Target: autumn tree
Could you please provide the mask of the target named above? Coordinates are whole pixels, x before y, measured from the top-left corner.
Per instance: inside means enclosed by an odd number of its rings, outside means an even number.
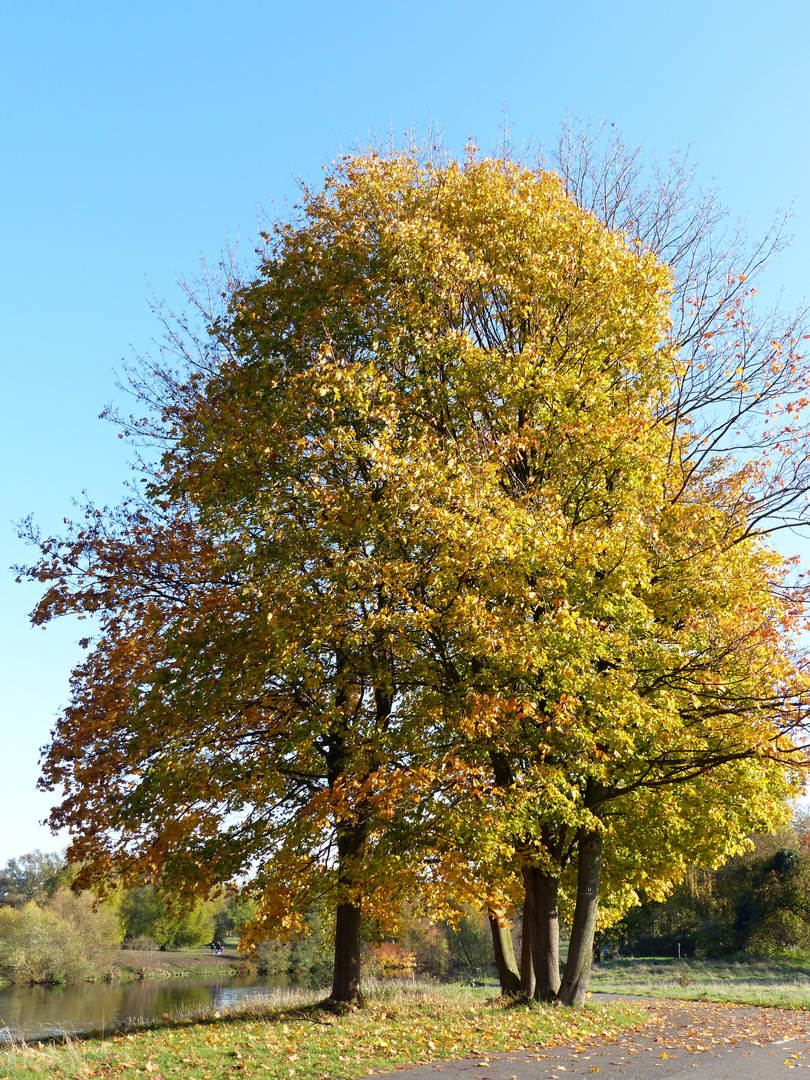
[[[445,708],[447,675],[454,679],[462,713],[470,710],[471,671],[478,665],[478,684],[486,684],[493,668],[481,661],[499,647],[490,606],[500,600],[482,594],[479,577],[507,558],[524,588],[558,590],[570,543],[564,501],[567,494],[592,528],[585,546],[612,516],[616,536],[622,524],[620,488],[639,498],[639,475],[667,454],[669,443],[652,421],[669,362],[660,345],[665,333],[668,272],[653,257],[632,249],[561,196],[558,179],[501,162],[477,162],[473,154],[466,166],[432,170],[411,159],[349,160],[332,197],[313,197],[310,228],[286,234],[298,262],[284,264],[285,301],[278,303],[278,265],[272,258],[238,298],[235,318],[226,325],[236,351],[251,358],[277,352],[279,312],[285,339],[308,332],[307,349],[320,355],[331,385],[341,386],[347,369],[362,363],[378,373],[373,393],[386,394],[400,430],[420,432],[434,478],[442,468],[444,479],[427,497],[421,477],[422,514],[442,527],[446,557],[465,564],[463,573],[420,587],[420,624],[410,628],[419,653],[420,695],[440,687]],[[244,448],[216,402],[216,420],[207,424],[207,437],[221,440],[212,461],[228,460],[231,478],[249,468],[253,485],[255,448],[267,437],[264,417]],[[250,364],[229,375],[229,395],[246,402],[266,393],[267,369]],[[445,740],[429,748],[428,766],[456,746],[455,715]],[[510,638],[510,653],[524,665],[533,661],[517,635]],[[406,459],[397,458],[396,475],[412,472],[413,443]],[[613,472],[614,494],[604,494],[604,460]],[[468,663],[463,674],[449,660],[462,649]],[[487,532],[491,527],[500,531],[500,549]],[[233,498],[225,494],[227,513],[232,514]],[[298,279],[292,282],[288,266],[296,265]],[[466,484],[474,499],[459,497]]]
[[[577,597],[572,573],[564,593],[567,627],[553,655],[537,614],[526,613],[526,631],[544,638],[544,668],[513,673],[511,700],[488,699],[481,723],[471,731],[481,761],[485,753],[498,762],[504,805],[511,805],[515,843],[530,857],[528,876],[547,920],[535,922],[542,947],[535,971],[543,993],[556,992],[556,896],[568,861],[574,857],[582,874],[590,862],[592,876],[583,889],[578,888],[568,968],[577,956],[584,970],[576,979],[584,994],[599,884],[598,864],[602,854],[622,871],[611,887],[632,901],[634,888],[666,884],[684,870],[688,849],[702,848],[702,861],[713,862],[738,850],[748,832],[778,820],[805,758],[801,745],[806,718],[806,674],[793,649],[800,624],[795,597],[778,595],[779,559],[756,543],[710,546],[704,505],[681,543],[658,534],[653,565],[624,560],[621,585],[597,579]],[[587,934],[578,932],[585,914],[592,919]],[[703,553],[699,559],[691,536],[699,536]]]
[[[46,606],[101,613],[102,632],[73,678],[72,700],[56,731],[45,769],[49,782],[66,786],[68,796],[53,813],[74,835],[70,854],[82,864],[81,880],[130,884],[150,880],[180,901],[210,894],[256,866],[249,890],[261,899],[257,936],[297,930],[313,897],[327,892],[337,907],[335,999],[351,1000],[358,995],[360,892],[372,904],[374,885],[382,895],[380,907],[407,886],[403,866],[394,857],[373,859],[398,788],[418,789],[418,778],[398,767],[393,748],[400,738],[384,688],[396,670],[372,651],[361,613],[338,602],[323,576],[330,571],[356,602],[365,566],[352,573],[352,550],[340,552],[326,539],[320,553],[304,547],[305,528],[280,556],[263,546],[260,568],[252,578],[243,549],[213,546],[197,520],[151,507],[147,510],[124,509],[114,524],[105,514],[91,515],[43,572],[55,576]],[[294,509],[303,521],[304,500],[298,490]]]
[[[335,999],[357,997],[360,904],[381,912],[403,890],[428,892],[432,910],[465,897],[464,862],[448,845],[437,865],[435,835],[427,860],[404,810],[434,785],[442,754],[426,752],[436,703],[423,688],[436,685],[438,626],[486,634],[487,601],[468,585],[482,574],[497,576],[528,524],[502,491],[499,456],[509,441],[513,397],[540,411],[563,382],[582,377],[581,361],[550,365],[559,336],[583,338],[604,326],[604,383],[620,382],[631,399],[656,380],[645,372],[626,378],[619,362],[629,348],[651,352],[659,334],[665,271],[577,210],[552,175],[474,158],[436,168],[408,155],[372,155],[342,162],[323,193],[306,193],[300,219],[269,234],[257,283],[227,288],[227,310],[210,324],[213,347],[182,374],[152,370],[140,392],[160,410],[153,425],[140,427],[166,447],[143,501],[109,514],[92,509],[66,540],[42,540],[43,561],[29,573],[50,586],[34,617],[42,622],[69,611],[100,616],[101,632],[73,677],[73,694],[45,763],[46,783],[67,789],[51,820],[70,829],[85,878],[161,881],[174,892],[203,893],[257,864],[253,882],[265,931],[291,930],[311,893],[331,891],[337,910]],[[514,341],[498,352],[467,337],[454,325],[453,290],[460,273],[486,319],[491,287],[510,305],[526,305],[525,369],[515,364]],[[482,407],[496,418],[497,435],[474,456]],[[499,254],[491,224],[502,213],[515,220],[509,244]],[[584,269],[575,319],[562,318],[560,306]],[[426,320],[425,295],[441,301]],[[590,431],[605,417],[594,407]]]
[[[50,896],[61,886],[69,885],[72,874],[70,868],[61,854],[53,853],[44,853],[38,849],[18,857],[10,859],[0,871],[0,906],[19,906],[31,901],[43,901]]]
[[[586,878],[572,963],[581,965],[595,922],[601,848],[610,838],[617,898],[643,873],[605,806],[654,820],[652,792],[666,790],[671,840],[655,871],[665,881],[703,841],[682,827],[695,802],[670,795],[679,780],[711,794],[716,819],[702,848],[721,853],[745,817],[721,809],[731,782],[751,803],[781,798],[779,763],[792,761],[791,728],[803,722],[800,681],[788,647],[800,600],[755,535],[795,510],[806,474],[789,454],[725,465],[726,403],[750,392],[737,371],[723,400],[699,396],[707,378],[685,352],[695,328],[671,317],[671,303],[691,303],[649,236],[599,219],[572,178],[501,158],[481,159],[472,148],[462,163],[413,152],[348,156],[328,174],[323,191],[304,190],[298,215],[267,230],[253,277],[225,279],[220,310],[204,309],[207,338],[172,330],[182,363],[146,366],[134,387],[153,411],[130,429],[162,446],[161,465],[147,474],[144,497],[111,514],[91,508],[67,538],[41,540],[42,560],[27,572],[48,586],[34,620],[93,613],[100,622],[45,761],[45,784],[66,791],[51,821],[70,830],[85,878],[159,881],[192,898],[255,868],[248,890],[257,902],[257,934],[291,932],[314,896],[330,895],[336,911],[334,999],[358,999],[360,915],[391,916],[406,895],[437,916],[473,898],[498,915],[515,896],[515,879],[559,881],[577,847]],[[534,927],[534,966],[550,985],[554,914],[549,904],[545,924]],[[778,385],[796,387],[800,364],[786,331]],[[739,288],[730,284],[724,298],[732,329],[745,319]],[[588,975],[572,969],[566,1000],[579,1001]],[[737,411],[740,428],[776,397],[766,386],[766,403]],[[757,361],[760,384],[774,364],[772,345]]]
[[[479,765],[489,754],[495,788],[523,787],[537,820],[517,815],[515,841],[531,854],[524,871],[530,922],[540,910],[534,964],[524,964],[524,989],[554,994],[558,985],[556,938],[559,887],[567,864],[579,849],[583,889],[574,888],[579,910],[563,995],[570,1001],[584,997],[598,894],[598,865],[611,816],[625,834],[639,812],[640,788],[659,793],[649,808],[649,834],[661,856],[662,827],[678,836],[661,880],[665,884],[683,871],[684,823],[676,808],[693,802],[685,790],[675,806],[659,794],[668,784],[697,784],[709,773],[726,780],[705,810],[714,826],[715,859],[734,851],[748,829],[762,826],[759,809],[776,816],[803,762],[806,675],[796,647],[805,595],[790,579],[790,566],[755,538],[804,521],[807,513],[806,371],[798,351],[802,317],[754,319],[750,310],[753,277],[781,247],[778,233],[748,251],[740,234],[723,235],[721,214],[712,195],[693,197],[683,163],[642,186],[637,158],[615,142],[601,158],[585,132],[577,146],[570,130],[562,140],[557,164],[568,191],[612,226],[620,225],[639,247],[666,257],[673,270],[672,321],[666,340],[672,359],[653,417],[670,439],[670,450],[655,462],[656,484],[644,490],[642,511],[616,534],[621,555],[600,565],[600,556],[610,552],[609,537],[589,537],[574,499],[562,500],[570,529],[568,564],[556,591],[560,618],[568,622],[557,659],[527,672],[524,655],[517,670],[492,676],[492,684],[512,690],[484,698],[483,722],[469,734]],[[725,816],[745,758],[753,816],[738,815],[733,825]],[[538,633],[543,607],[525,604],[523,619],[528,632]],[[639,849],[636,880],[652,882],[650,851]],[[598,466],[606,491],[615,492],[610,458]],[[632,897],[633,874],[624,857],[624,892]],[[518,596],[526,595],[522,580],[536,582],[533,570],[515,581]],[[566,708],[568,732],[561,732],[560,707]],[[633,791],[632,816],[620,809]],[[757,799],[756,783],[762,783],[771,794]],[[524,922],[524,946],[532,942]],[[662,816],[668,804],[676,816]]]
[[[675,359],[669,392],[662,396],[659,417],[671,434],[664,512],[655,527],[654,576],[642,594],[653,600],[656,633],[705,626],[684,659],[658,670],[656,684],[687,695],[681,709],[690,734],[703,723],[716,730],[710,742],[687,753],[685,739],[680,740],[681,765],[691,758],[691,769],[716,770],[722,751],[781,763],[785,794],[791,791],[791,768],[806,764],[806,661],[797,645],[805,608],[805,593],[791,563],[756,540],[805,523],[808,515],[807,366],[798,348],[807,339],[805,313],[755,312],[756,278],[785,245],[781,221],[761,241],[750,244],[742,228],[731,228],[714,192],[697,192],[685,159],[675,159],[644,183],[639,151],[629,152],[614,135],[601,149],[598,134],[574,125],[564,130],[554,159],[569,194],[612,228],[621,228],[639,244],[665,260],[673,272],[669,344]],[[670,755],[660,783],[675,776]],[[763,744],[763,721],[772,723],[769,742]],[[641,686],[651,677],[645,663],[639,672]],[[665,538],[672,547],[672,562],[667,564]],[[705,582],[717,583],[705,593]]]

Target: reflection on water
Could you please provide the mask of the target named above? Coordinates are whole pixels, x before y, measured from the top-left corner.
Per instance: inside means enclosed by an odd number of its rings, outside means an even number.
[[[218,1010],[250,997],[263,995],[295,984],[287,975],[286,976],[205,979],[179,978],[120,983],[82,984],[67,987],[15,986],[0,989],[0,1041],[16,1038],[28,1039],[49,1034],[109,1029],[125,1022],[160,1018],[165,1013],[174,1016],[209,1007]]]

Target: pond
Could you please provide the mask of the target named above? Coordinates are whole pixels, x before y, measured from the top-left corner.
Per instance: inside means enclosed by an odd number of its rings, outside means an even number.
[[[106,1030],[129,1021],[147,1021],[160,1018],[167,1014],[172,1017],[207,1008],[218,1011],[252,996],[262,996],[297,984],[287,976],[203,978],[172,978],[119,983],[87,983],[71,986],[11,986],[0,989],[0,1041],[19,1039],[29,1040],[54,1034]]]

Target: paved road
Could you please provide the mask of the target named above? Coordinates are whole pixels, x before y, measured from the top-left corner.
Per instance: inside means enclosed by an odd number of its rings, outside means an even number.
[[[387,1075],[409,1080],[573,1080],[584,1076],[591,1080],[788,1080],[787,1072],[799,1068],[810,1069],[810,1013],[781,1010],[694,1003],[657,1001],[644,1003],[650,1012],[650,1023],[637,1032],[627,1032],[610,1042],[591,1041],[573,1046],[547,1047],[419,1066]]]

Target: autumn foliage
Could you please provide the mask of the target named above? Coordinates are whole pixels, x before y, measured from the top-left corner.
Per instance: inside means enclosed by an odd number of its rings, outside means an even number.
[[[322,190],[304,188],[297,214],[268,228],[250,274],[226,277],[200,337],[171,328],[183,362],[144,365],[134,384],[150,413],[124,426],[163,449],[139,499],[110,512],[93,508],[61,539],[40,539],[41,560],[26,572],[46,586],[33,620],[92,614],[97,627],[44,761],[44,785],[65,792],[50,820],[70,830],[83,881],[159,882],[190,899],[242,879],[259,912],[251,940],[300,929],[309,902],[327,895],[336,910],[335,999],[358,997],[361,918],[394,928],[402,906],[443,918],[470,902],[492,913],[493,930],[523,906],[523,992],[579,1003],[585,997],[594,929],[648,895],[665,895],[689,863],[716,864],[743,848],[748,831],[778,822],[805,766],[806,670],[798,645],[806,596],[793,566],[768,544],[769,531],[806,520],[805,372],[798,323],[752,323],[749,280],[778,243],[718,254],[710,205],[691,202],[681,172],[665,187],[644,187],[616,145],[598,167],[591,143],[567,141],[554,170],[470,151],[462,162],[410,151],[349,155],[329,169]],[[560,986],[557,945],[559,908],[573,926],[568,964]],[[505,960],[504,988],[517,989],[519,973]]]

